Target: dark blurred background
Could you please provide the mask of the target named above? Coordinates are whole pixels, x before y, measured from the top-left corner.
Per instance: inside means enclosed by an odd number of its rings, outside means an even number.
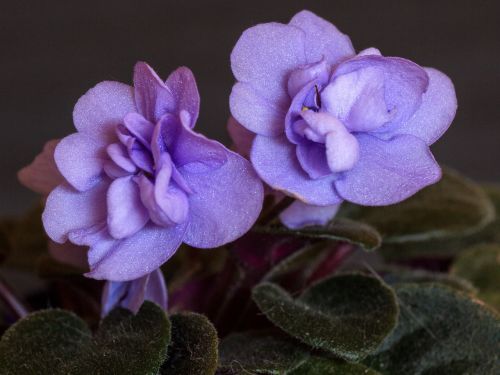
[[[3,178],[0,188],[0,214],[18,213],[28,208],[36,199],[36,195],[18,185],[16,171],[31,161],[47,140],[60,137],[73,131],[72,122],[72,106],[86,90],[103,80],[116,80],[130,83],[133,65],[138,60],[148,61],[164,78],[179,65],[189,66],[195,73],[202,98],[201,113],[197,128],[206,135],[228,142],[225,126],[229,112],[228,99],[233,80],[229,64],[229,54],[242,31],[257,23],[272,21],[287,22],[294,13],[306,8],[333,22],[339,29],[350,36],[356,51],[375,45],[386,55],[406,57],[424,66],[433,66],[447,73],[455,83],[459,104],[458,114],[450,130],[434,147],[435,155],[440,162],[459,169],[473,178],[490,181],[500,181],[500,42],[500,1],[420,0],[357,0],[305,1],[279,0],[216,1],[124,0],[115,1],[23,0],[0,1],[0,41],[2,54],[0,61],[0,113],[1,125],[0,166]]]

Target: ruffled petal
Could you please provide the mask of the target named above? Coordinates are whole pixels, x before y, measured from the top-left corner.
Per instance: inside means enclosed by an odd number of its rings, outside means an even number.
[[[165,114],[174,112],[176,107],[175,99],[170,89],[163,82],[149,65],[143,62],[138,62],[134,68],[134,83],[135,103],[140,114],[146,119],[154,124]]]
[[[180,245],[186,229],[186,223],[168,228],[163,228],[150,223],[141,230],[132,236],[121,240],[117,240],[101,231],[99,240],[95,241],[88,254],[88,258],[91,271],[85,275],[95,279],[101,279],[113,281],[126,281],[139,278],[149,273],[158,268],[170,258],[176,251]]]
[[[242,157],[226,149],[227,155],[227,162],[220,168],[214,171],[208,171],[204,173],[198,173],[190,168],[180,168],[179,171],[186,180],[187,184],[192,188],[193,194],[189,196],[189,226],[184,241],[191,246],[202,248],[213,248],[235,240],[247,232],[256,220],[262,208],[263,196],[263,188],[262,183],[249,162]]]
[[[109,185],[109,181],[104,180],[91,189],[84,192],[79,192],[67,184],[63,184],[59,186],[51,192],[47,199],[45,209],[42,215],[43,224],[49,237],[56,242],[62,243],[67,240],[69,232],[91,227],[106,219],[106,191]]]
[[[255,133],[268,136],[275,136],[281,134],[284,130],[284,124],[286,113],[286,107],[278,105],[275,101],[263,98],[249,83],[239,83],[234,84],[230,97],[230,105],[231,113],[237,121],[249,130]]]
[[[427,90],[429,80],[426,71],[416,64],[406,59],[395,57],[385,57],[374,55],[365,55],[348,60],[340,64],[335,70],[332,76],[331,81],[333,82],[340,77],[355,72],[359,72],[362,78],[362,70],[368,69],[372,72],[371,75],[377,76],[376,71],[383,77],[377,78],[377,81],[383,80],[384,98],[387,111],[391,116],[390,120],[382,127],[377,130],[382,132],[407,120],[412,117],[415,112],[421,105],[423,93]],[[381,116],[377,110],[377,118]],[[345,92],[350,92],[347,86]],[[352,95],[356,94],[353,90]]]
[[[200,99],[198,90],[194,76],[191,70],[186,67],[180,67],[171,73],[166,82],[166,84],[170,89],[174,96],[176,102],[177,114],[178,114],[182,111],[186,111],[189,115],[189,127],[191,128],[195,126],[199,112]]]
[[[277,190],[282,191],[300,200],[310,204],[319,205],[330,205],[339,203],[341,199],[334,190],[333,182],[337,176],[333,173],[322,178],[312,179],[302,169],[297,159],[295,152],[295,145],[291,144],[285,136],[272,138],[268,137],[258,136],[255,139],[252,147],[251,156],[252,163],[260,177],[273,188]]]
[[[116,125],[120,124],[127,113],[136,111],[134,100],[133,88],[128,85],[118,82],[106,81],[98,84],[79,99],[75,106],[73,114],[73,120],[77,130],[90,136],[102,140],[103,142],[113,140]]]
[[[304,52],[305,35],[303,31],[296,27],[275,23],[266,23],[249,28],[240,37],[231,54],[231,65],[233,73],[238,81],[248,83],[253,87],[260,96],[281,106],[287,103],[289,99],[287,92],[287,78],[289,73],[298,66],[307,63]],[[235,116],[240,122],[239,118]]]
[[[457,100],[453,84],[447,76],[438,70],[430,68],[424,68],[429,78],[429,86],[423,97],[422,102],[419,108],[411,118],[405,123],[387,133],[387,137],[396,134],[407,134],[415,136],[425,141],[429,146],[441,137],[451,124],[455,116],[457,105]]]
[[[201,172],[214,170],[223,166],[227,159],[227,152],[224,146],[218,142],[207,138],[200,134],[194,132],[187,124],[183,123],[173,116],[164,116],[161,121],[157,125],[153,139],[153,154],[157,160],[167,149],[176,168],[184,167]]]
[[[305,51],[308,62],[315,62],[320,60],[324,57],[330,64],[336,64],[348,57],[355,55],[354,49],[348,36],[342,33],[331,23],[319,17],[310,11],[305,10],[296,14],[291,20],[289,24],[297,27],[305,32]]]
[[[105,143],[101,140],[91,137],[85,133],[74,133],[62,139],[57,146],[55,150],[54,157],[57,167],[66,180],[77,190],[84,191],[90,189],[100,181],[103,170],[104,164],[108,159],[106,155]]]
[[[297,145],[296,148],[296,152],[297,158],[301,166],[308,174],[311,179],[317,179],[331,174],[332,172],[329,168],[326,157],[326,148],[324,144],[307,141]]]
[[[46,196],[60,184],[65,180],[57,168],[54,158],[54,152],[59,140],[51,140],[45,144],[42,152],[36,156],[32,163],[18,171],[18,178],[21,184],[34,191],[45,196]]]
[[[133,179],[133,175],[116,179],[111,184],[107,193],[107,205],[108,211],[107,220],[108,230],[112,237],[119,239],[131,236],[144,227],[149,219],[148,211],[144,206],[141,200],[139,187]]]
[[[357,136],[360,147],[360,159],[353,169],[345,173],[344,177],[335,182],[335,186],[339,194],[346,200],[362,205],[373,206],[394,204],[404,200],[423,188],[438,181],[441,176],[441,171],[425,142],[415,137],[407,135],[396,136],[390,140],[382,140],[372,136],[360,134]]]
[[[309,205],[299,201],[295,201],[280,214],[280,220],[285,226],[291,229],[299,229],[307,226],[320,225],[322,226],[327,224],[336,214],[340,206],[340,204],[325,206],[319,206]]]

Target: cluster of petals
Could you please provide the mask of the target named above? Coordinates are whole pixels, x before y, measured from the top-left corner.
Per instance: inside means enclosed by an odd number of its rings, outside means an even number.
[[[263,196],[262,183],[247,160],[214,141],[192,131],[198,117],[199,97],[194,77],[189,69],[183,67],[175,70],[164,83],[146,63],[137,63],[134,72],[134,87],[116,82],[102,82],[87,92],[76,104],[73,115],[77,132],[47,146],[45,152],[53,152],[56,169],[53,174],[60,174],[58,184],[48,195],[42,218],[46,232],[52,240],[58,243],[70,242],[77,245],[89,247],[88,255],[89,277],[119,282],[139,279],[153,272],[172,256],[183,242],[197,248],[213,248],[234,240],[249,230],[260,213]],[[20,173],[20,178],[43,185],[52,185],[29,167]]]
[[[271,187],[295,198],[305,204],[317,207],[319,215],[324,215],[326,206],[334,207],[343,201],[372,206],[393,204],[401,201],[440,179],[441,171],[429,148],[450,126],[456,111],[456,98],[453,85],[447,76],[433,68],[424,68],[406,59],[395,57],[384,57],[376,48],[369,48],[356,54],[349,38],[330,23],[308,11],[302,11],[295,15],[288,24],[272,23],[261,24],[247,29],[239,39],[231,54],[231,65],[236,81],[230,99],[231,112],[236,122],[252,133],[250,159],[260,177]]]

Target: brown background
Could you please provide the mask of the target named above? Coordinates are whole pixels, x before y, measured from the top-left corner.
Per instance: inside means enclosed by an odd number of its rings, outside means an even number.
[[[419,0],[398,0],[264,1],[144,1],[1,0],[0,9],[0,114],[1,118],[0,165],[3,179],[0,188],[0,213],[17,213],[23,211],[36,200],[36,196],[20,186],[14,176],[18,169],[31,161],[46,140],[63,136],[73,131],[71,117],[73,105],[86,90],[102,80],[116,80],[130,82],[133,65],[138,60],[146,60],[164,77],[177,66],[187,65],[195,72],[203,102],[197,129],[226,143],[225,124],[228,113],[228,96],[233,81],[229,64],[229,54],[241,32],[246,28],[259,22],[276,21],[286,22],[297,11],[307,8],[335,23],[339,29],[350,35],[356,50],[376,45],[385,55],[406,57],[424,66],[432,66],[444,71],[454,80],[459,100],[459,110],[453,126],[433,149],[438,160],[461,170],[472,177],[483,180],[500,181],[499,89],[500,85],[499,1]]]

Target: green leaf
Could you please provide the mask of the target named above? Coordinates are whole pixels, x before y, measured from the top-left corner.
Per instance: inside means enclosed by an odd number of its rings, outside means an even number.
[[[451,271],[452,274],[468,280],[479,289],[478,298],[486,302],[499,311],[500,311],[500,244],[480,244],[465,251],[460,255],[452,266]]]
[[[457,276],[444,273],[431,272],[424,270],[416,270],[412,269],[391,267],[392,271],[384,275],[384,280],[392,286],[400,284],[414,283],[423,284],[440,284],[474,296],[477,292],[477,289],[467,280]]]
[[[54,309],[36,312],[19,321],[7,330],[0,341],[0,371],[2,375],[26,375],[30,374],[51,375],[68,375],[68,365],[78,357],[82,348],[91,345],[92,336],[90,331],[84,322],[74,314],[67,311]]]
[[[493,203],[497,214],[494,220],[479,231],[462,237],[454,238],[431,239],[426,241],[411,241],[403,243],[386,243],[381,247],[380,252],[387,260],[406,260],[419,257],[448,258],[456,255],[471,246],[485,242],[496,242],[500,243],[500,187],[496,185],[484,185],[482,187]]]
[[[378,372],[368,368],[363,365],[359,364],[348,363],[333,359],[321,357],[312,357],[295,370],[286,374],[291,375],[380,375]]]
[[[253,298],[259,308],[271,322],[292,336],[315,348],[325,349],[342,358],[355,361],[361,359],[375,350],[396,325],[398,309],[393,291],[379,280],[371,277],[360,275],[343,275],[328,278],[314,285],[303,293],[299,298],[294,300],[285,290],[272,283],[262,283],[253,289]]]
[[[115,309],[104,319],[93,340],[93,344],[83,349],[73,371],[74,374],[95,374],[97,368],[100,374],[157,374],[160,367],[166,357],[168,345],[170,341],[170,322],[162,309],[153,303],[146,301],[136,315],[125,309]]]
[[[258,332],[254,332],[236,333],[229,336],[222,341],[220,347],[220,365],[222,369],[229,370],[234,374],[249,374],[253,373],[262,374],[283,374],[295,369],[307,360],[309,356],[308,349],[290,339],[290,338],[264,331]]]
[[[364,249],[370,251],[377,249],[381,243],[381,236],[373,227],[364,223],[342,218],[332,220],[327,226],[311,226],[299,229],[292,230],[280,225],[265,227],[255,227],[253,231],[265,233],[285,235],[296,237],[316,239],[323,239],[335,241],[342,241],[361,246]]]
[[[179,374],[202,375],[210,375],[214,374],[217,368],[218,356],[218,341],[217,332],[208,319],[203,315],[192,313],[180,313],[171,316],[172,330],[172,341],[168,351],[167,361],[161,366],[160,375],[175,375]]]
[[[424,189],[408,199],[398,204],[381,207],[364,207],[347,204],[339,215],[364,222],[376,228],[382,235],[384,243],[397,243],[409,241],[419,241],[445,238],[460,237],[477,232],[494,220],[495,211],[492,201],[480,186],[462,176],[456,172],[446,169],[440,182]]]
[[[407,284],[396,289],[400,305],[400,319],[397,327],[380,348],[377,354],[366,359],[365,363],[386,375],[397,374],[427,375],[432,374],[492,374],[499,373],[498,353],[500,353],[500,323],[495,313],[464,294],[443,286]]]
[[[60,310],[47,310],[30,314],[7,330],[0,342],[0,367],[5,375],[22,375],[26,374],[53,375],[123,374],[128,375],[157,374],[161,365],[165,359],[170,338],[170,322],[162,309],[151,302],[145,302],[136,316],[124,309],[116,309],[103,321],[98,331],[93,337],[84,322],[72,313]]]

